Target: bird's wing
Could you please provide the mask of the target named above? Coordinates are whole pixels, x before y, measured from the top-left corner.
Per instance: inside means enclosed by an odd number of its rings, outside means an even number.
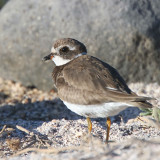
[[[61,74],[57,77],[56,81],[56,85],[58,90],[58,93],[61,99],[75,104],[93,104],[97,103],[116,102],[135,102],[144,101],[151,98],[146,97],[142,97],[138,96],[130,90],[123,79],[115,69],[109,65],[101,61],[96,58],[89,56],[81,56],[65,66],[62,70]]]

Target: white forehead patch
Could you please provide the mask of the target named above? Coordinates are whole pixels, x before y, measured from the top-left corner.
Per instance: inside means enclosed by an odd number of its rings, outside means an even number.
[[[51,53],[56,53],[56,51],[54,47],[51,48]]]

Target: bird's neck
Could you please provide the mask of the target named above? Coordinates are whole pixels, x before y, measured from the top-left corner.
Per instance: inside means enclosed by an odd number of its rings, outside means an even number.
[[[64,65],[77,58],[83,55],[84,55],[88,54],[84,52],[82,53],[81,53],[75,56],[74,58],[70,59],[64,59],[63,57],[57,56],[57,55],[52,58],[52,60],[55,64],[56,66],[60,66]]]

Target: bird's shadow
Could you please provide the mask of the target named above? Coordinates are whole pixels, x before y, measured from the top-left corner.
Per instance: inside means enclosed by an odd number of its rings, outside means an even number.
[[[114,116],[110,117],[112,123],[115,123],[120,124],[121,122],[126,123],[129,121],[127,120],[133,119],[139,116],[140,113],[142,112],[139,108],[135,107],[130,107],[126,108],[126,109],[122,111],[118,114]],[[95,119],[92,119],[99,122],[103,128],[106,128],[106,119],[104,118],[99,118]]]
[[[31,130],[35,129],[40,126],[45,122],[52,121],[50,120],[57,119],[74,120],[83,119],[84,117],[78,115],[69,110],[63,103],[62,101],[58,99],[54,99],[53,101],[39,101],[32,103],[30,102],[25,104],[19,103],[18,103],[14,105],[5,105],[0,107],[0,129],[2,129],[3,125],[8,124],[6,125],[15,124],[20,124],[25,128],[29,130]],[[134,108],[128,108],[125,110],[121,112],[117,116],[111,117],[111,121],[115,123],[120,123],[121,121],[120,115],[122,118],[123,116],[123,122],[125,123],[130,119],[132,119],[138,116],[141,111],[137,108],[133,107]],[[106,122],[105,124],[106,119],[102,118],[98,118],[96,119],[92,119],[92,121],[98,121],[103,128],[106,128]],[[21,122],[23,121],[24,123]]]
[[[10,124],[16,121],[24,121],[29,122],[30,120],[33,124],[34,122],[40,125],[44,122],[46,122],[50,121],[54,119],[58,119],[75,120],[82,118],[69,110],[68,110],[61,100],[57,99],[52,100],[54,101],[37,101],[33,103],[29,102],[25,104],[21,103],[17,103],[13,105],[1,105],[0,108],[0,125],[5,124]]]

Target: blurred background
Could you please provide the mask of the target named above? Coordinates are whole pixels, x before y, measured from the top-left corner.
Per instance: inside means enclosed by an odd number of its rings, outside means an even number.
[[[159,0],[113,0],[96,0],[92,1],[84,0],[72,0],[68,1],[64,0],[26,0],[0,0],[0,77],[20,82],[25,85],[35,86],[41,89],[48,91],[53,85],[51,74],[54,64],[51,62],[47,64],[42,63],[41,59],[50,53],[50,49],[54,41],[61,38],[68,37],[74,38],[86,44],[88,50],[88,54],[95,56],[114,66],[117,69],[127,82],[143,82],[147,83],[156,82],[160,83],[160,10],[160,5]]]
[[[113,143],[110,155],[108,148],[102,154],[102,147],[97,146],[97,142],[91,147],[97,155],[95,159],[103,155],[117,157],[121,156],[129,158],[128,155],[137,160],[136,155],[142,159],[156,159],[160,153],[155,142],[158,144],[157,140],[152,144],[151,142],[147,143],[143,140],[141,145],[134,139],[148,139],[160,136],[159,130],[160,126],[158,122],[147,121],[144,126],[144,118],[142,122],[136,118],[139,114],[144,115],[152,115],[156,120],[160,121],[160,32],[160,0],[58,0],[0,0],[0,158],[8,156],[13,154],[14,147],[20,150],[29,147],[44,147],[53,146],[58,147],[77,145],[81,145],[81,139],[85,138],[83,133],[87,133],[87,122],[81,117],[67,109],[61,101],[57,97],[57,93],[53,90],[52,71],[54,66],[53,62],[43,63],[41,59],[50,53],[53,42],[58,39],[66,37],[77,39],[86,45],[89,55],[95,56],[115,67],[128,83],[130,88],[139,95],[153,97],[158,100],[151,102],[155,107],[153,109],[147,109],[143,112],[137,108],[127,108],[118,115],[111,118],[113,124],[111,130],[111,140],[119,141],[121,145]],[[106,131],[105,119],[95,119],[93,125],[93,137],[97,137],[103,141],[105,137]],[[40,140],[32,142],[33,138],[27,135],[32,132],[39,135],[43,135]],[[14,127],[17,125],[21,126],[29,130],[27,134],[24,131]],[[84,149],[85,153],[78,149],[79,154],[87,157],[88,149]],[[73,157],[69,159],[78,158],[82,156],[76,156],[72,150],[68,154]],[[130,145],[125,146],[124,140],[130,143],[130,138],[134,138]],[[120,148],[119,152],[113,152],[113,148]],[[59,155],[67,153],[63,150]],[[89,155],[93,160],[93,153]],[[53,157],[50,159],[62,159]],[[36,159],[33,154],[32,159]],[[150,154],[150,158],[145,156]],[[137,147],[134,146],[137,142]],[[22,156],[18,157],[21,160]],[[15,139],[17,143],[15,146]],[[43,159],[39,157],[38,160]],[[154,154],[156,150],[157,154]]]

